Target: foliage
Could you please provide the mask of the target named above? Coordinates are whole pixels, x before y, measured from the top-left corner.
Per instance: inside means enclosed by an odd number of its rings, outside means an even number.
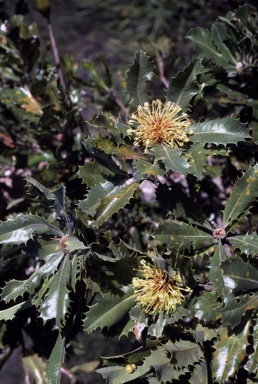
[[[149,57],[142,49],[137,52],[125,77],[126,87],[119,76],[111,73],[103,58],[101,71],[93,62],[84,60],[81,64],[87,76],[80,78],[77,72],[78,65],[72,57],[59,58],[51,24],[51,2],[37,0],[32,4],[47,22],[55,63],[50,62],[47,51],[40,47],[40,37],[35,23],[26,24],[27,2],[17,1],[15,14],[2,21],[0,32],[1,77],[0,130],[2,161],[1,176],[6,179],[22,173],[27,194],[11,200],[5,208],[0,226],[1,298],[0,321],[2,357],[0,365],[4,367],[12,352],[21,345],[26,382],[33,382],[36,376],[43,382],[54,384],[66,381],[84,383],[93,371],[98,380],[104,379],[108,383],[230,383],[257,382],[257,336],[258,280],[257,261],[258,237],[256,228],[258,175],[257,154],[257,32],[258,14],[252,6],[245,4],[215,21],[210,29],[194,28],[186,35],[194,44],[198,54],[167,82],[161,70],[160,57]],[[130,116],[138,106],[159,98],[173,103],[190,116],[191,124],[187,131],[188,139],[180,148],[172,148],[159,141],[147,151],[141,146],[133,145]],[[151,314],[137,303],[132,281],[136,278],[144,278],[141,267],[143,260],[166,281],[170,283],[170,295],[166,296],[166,285],[160,290],[159,281],[149,274],[144,282],[151,295],[159,289],[162,294],[157,299],[180,297],[172,312],[158,310]],[[85,360],[86,344],[93,354],[92,340],[102,345],[102,352]],[[161,96],[160,81],[168,86]],[[158,116],[151,116],[152,129]]]

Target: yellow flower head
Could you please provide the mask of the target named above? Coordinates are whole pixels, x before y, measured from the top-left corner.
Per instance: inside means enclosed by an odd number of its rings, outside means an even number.
[[[152,144],[160,143],[173,148],[183,146],[185,142],[189,141],[188,135],[192,132],[187,130],[191,123],[187,114],[182,112],[181,108],[177,105],[171,102],[167,102],[163,104],[160,100],[154,100],[151,105],[146,101],[143,106],[138,106],[137,112],[133,113],[128,123],[133,126],[137,125],[137,128],[131,128],[127,131],[129,135],[135,135],[134,145],[143,145],[146,147],[146,151],[150,148]]]
[[[190,288],[184,285],[184,283],[179,273],[175,272],[174,276],[172,277],[168,275],[167,271],[161,269],[155,264],[153,265],[149,264],[143,260],[141,262],[142,267],[138,270],[142,273],[142,278],[133,277],[132,284],[135,294],[135,299],[137,303],[144,307],[146,312],[151,314],[162,311],[169,312],[175,312],[178,303],[180,305],[184,300],[184,295],[181,291],[189,292]]]

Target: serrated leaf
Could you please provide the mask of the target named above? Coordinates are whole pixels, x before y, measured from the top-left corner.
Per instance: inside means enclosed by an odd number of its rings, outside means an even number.
[[[193,130],[193,134],[190,136],[190,140],[194,143],[202,143],[200,144],[212,143],[218,145],[236,144],[237,142],[247,140],[245,139],[250,139],[249,131],[247,127],[243,124],[238,121],[240,120],[235,120],[230,117],[224,117],[226,118],[217,119],[191,125],[189,129]]]
[[[0,222],[0,243],[5,244],[19,244],[26,243],[29,239],[33,238],[33,234],[42,234],[49,233],[61,237],[63,236],[63,232],[55,226],[51,225],[48,221],[41,217],[29,214],[26,215],[22,214],[18,214],[15,220],[10,219],[4,222]]]
[[[99,327],[101,328],[108,327],[108,328],[113,325],[124,317],[124,316],[130,309],[135,303],[133,290],[129,287],[124,287],[119,294],[114,295],[109,293],[104,295],[97,303],[91,307],[87,314],[87,317],[84,323],[84,328],[87,332],[91,332]]]
[[[65,338],[64,340],[59,332],[58,335],[54,348],[53,347],[48,363],[45,378],[48,380],[48,384],[59,384],[61,379],[61,368],[63,361],[64,363],[65,349]]]
[[[149,97],[147,96],[146,89],[146,82],[151,80],[153,75],[154,75],[153,71],[154,67],[152,63],[151,64],[148,57],[143,51],[137,52],[135,57],[134,62],[130,67],[129,71],[127,72],[126,83],[126,89],[130,97],[131,103],[133,106],[137,107],[144,104],[144,103],[149,101]]]
[[[145,160],[138,159],[133,162],[133,175],[136,180],[139,181],[147,175],[148,176],[153,176],[155,177],[159,175],[163,175],[165,171],[160,166],[157,161],[152,162]]]
[[[94,160],[94,161],[89,163],[85,163],[84,165],[79,167],[79,170],[78,175],[87,186],[88,187],[93,187],[99,184],[104,183],[105,183],[107,179],[112,178],[115,176],[115,172],[114,172],[110,169],[98,163]]]
[[[257,309],[258,303],[258,295],[252,293],[241,296],[235,297],[231,294],[224,297],[225,306],[221,312],[222,316],[223,325],[226,326],[231,325],[232,330],[240,323],[242,318],[247,310]]]
[[[209,234],[195,227],[189,225],[181,224],[168,220],[163,223],[155,230],[154,235],[155,240],[162,243],[172,247],[176,246],[177,248],[181,248],[182,250],[189,249],[192,247],[196,249],[202,247],[206,247],[215,242],[211,234]]]
[[[220,312],[222,308],[221,304],[218,300],[218,296],[216,292],[204,292],[203,295],[197,298],[197,301],[194,307],[196,311],[195,315],[199,320],[203,320],[207,323],[211,321],[215,323],[220,316]]]
[[[253,166],[255,167],[250,167],[243,175],[240,179],[237,180],[231,192],[228,200],[224,209],[223,216],[223,224],[224,228],[228,230],[243,216],[247,214],[251,204],[253,202],[257,199],[258,179],[257,175],[258,173],[258,165]]]
[[[175,171],[184,174],[188,173],[189,163],[188,165],[187,158],[183,157],[181,157],[183,151],[179,148],[170,148],[164,145],[158,144],[156,144],[152,146],[153,152],[153,154],[157,160],[161,161],[165,166],[167,172],[168,171],[170,170]]]
[[[193,59],[188,66],[187,66],[181,71],[177,73],[176,77],[172,78],[167,92],[167,96],[166,100],[174,103],[179,105],[183,111],[189,110],[190,103],[194,96],[199,93],[199,85],[197,81],[197,75],[202,72],[203,68],[199,59]]]
[[[114,138],[116,143],[118,144],[122,144],[123,142],[122,137],[121,139],[120,133],[115,123],[111,117],[108,117],[101,113],[98,115],[94,115],[88,122],[90,126],[97,128],[102,128],[107,130]]]
[[[248,360],[245,366],[245,369],[247,369],[249,373],[255,374],[257,379],[257,373],[258,367],[257,363],[258,359],[258,326],[257,321],[255,325],[254,325],[252,333],[253,343],[252,345],[254,352],[252,353],[248,356]]]
[[[222,264],[228,257],[226,252],[222,244],[220,243],[219,242],[212,257],[211,264],[210,262],[209,280],[210,282],[213,286],[213,290],[221,297],[222,297],[227,293],[231,292],[230,288],[228,286],[225,282],[223,278],[222,271],[220,268]]]
[[[92,145],[102,151],[109,155],[115,155],[122,158],[124,161],[127,160],[131,160],[135,158],[139,158],[140,157],[138,153],[131,149],[129,146],[123,145],[118,146],[117,144],[106,138],[103,138],[99,136],[92,141]]]
[[[145,359],[146,365],[154,368],[158,375],[160,382],[166,383],[167,381],[171,382],[172,379],[177,379],[186,371],[188,367],[199,361],[203,358],[203,354],[201,349],[199,345],[190,341],[186,340],[181,340],[173,343],[170,341],[166,344],[159,347],[156,351],[152,351],[151,355]]]
[[[234,257],[236,258],[229,259],[222,263],[221,268],[223,272],[223,277],[225,285],[231,292],[235,293],[240,291],[244,291],[244,292],[258,289],[258,271],[247,261],[246,263],[241,257]]]
[[[44,300],[40,306],[39,311],[42,318],[44,322],[55,318],[57,323],[58,328],[61,329],[70,303],[69,292],[67,288],[70,278],[70,267],[69,252],[64,257],[63,261],[59,268],[57,273],[53,277],[50,281],[48,288],[48,293]]]
[[[228,62],[218,50],[213,41],[211,34],[212,33],[208,30],[199,27],[191,29],[187,34],[186,37],[190,39],[195,43],[195,47],[197,51],[202,57],[206,57],[208,58],[214,63],[221,67],[226,68],[228,64]]]
[[[160,312],[157,318],[156,320],[155,318],[155,323],[152,324],[148,329],[148,334],[157,338],[159,338],[162,336],[164,328],[167,324],[167,317],[166,313],[162,312]]]
[[[55,198],[55,197],[54,193],[40,183],[36,180],[30,176],[28,174],[26,177],[27,184],[28,183],[34,186],[42,192],[48,200],[54,200]]]
[[[7,309],[3,310],[0,311],[0,321],[3,320],[5,321],[12,320],[17,313],[26,309],[32,306],[32,304],[30,300],[28,300],[18,304]]]
[[[137,368],[134,372],[130,374],[126,372],[126,370],[124,366],[113,366],[100,368],[95,371],[96,372],[101,374],[106,381],[107,384],[120,384],[129,383],[136,379],[138,379],[142,377],[149,371],[149,367],[146,367],[145,364],[144,365],[137,367]]]
[[[196,144],[191,146],[185,153],[189,158],[188,159],[188,163],[189,167],[188,169],[188,173],[193,175],[199,177],[205,172],[206,172],[204,168],[206,165],[207,152],[204,148],[202,144]]]
[[[250,334],[250,321],[248,321],[245,326],[243,330],[238,334],[227,337],[226,330],[220,339],[213,347],[216,349],[213,355],[211,366],[212,376],[218,383],[223,384],[227,381],[228,382],[229,378],[234,376],[234,375],[238,370],[240,365],[243,361],[247,355],[246,350],[248,344],[248,338]]]
[[[22,281],[16,280],[12,280],[8,281],[4,287],[3,287],[1,295],[1,299],[6,302],[10,302],[12,300],[16,300],[19,296],[23,296],[25,292],[27,292],[32,295],[37,287],[38,287],[42,284],[42,280],[47,276],[53,274],[56,270],[63,256],[64,255],[62,251],[59,251],[50,258],[44,265],[39,268],[26,280]]]
[[[130,199],[133,198],[134,193],[139,185],[136,181],[126,186],[113,186],[113,188],[109,190],[109,193],[99,199],[96,206],[95,215],[96,219],[94,221],[90,221],[90,225],[97,227],[101,225],[107,220],[114,214],[118,212],[120,209],[124,208],[125,205],[129,203]]]
[[[121,118],[120,115],[117,119],[115,126],[117,130],[121,133],[123,137],[126,137],[130,135],[128,133],[129,125],[124,122]]]
[[[230,29],[225,25],[225,23],[220,22],[216,22],[212,25],[211,30],[211,35],[214,42],[218,50],[222,55],[225,60],[227,61],[227,65],[224,65],[224,68],[234,70],[236,70],[237,61],[235,57],[233,56],[231,52],[235,52],[232,49],[237,50],[238,47],[236,45],[233,49],[232,44],[232,32],[229,36]],[[226,43],[231,46],[227,47]]]
[[[77,236],[71,235],[67,236],[65,236],[66,239],[64,243],[63,243],[65,251],[74,252],[72,251],[81,250],[89,250],[90,248],[86,246],[79,240]]]

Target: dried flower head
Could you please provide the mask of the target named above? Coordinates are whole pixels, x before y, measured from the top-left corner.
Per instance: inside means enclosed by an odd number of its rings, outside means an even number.
[[[128,123],[133,126],[138,126],[135,128],[131,128],[127,131],[129,135],[135,135],[134,145],[143,145],[146,147],[146,151],[150,148],[152,144],[159,143],[166,145],[173,148],[183,146],[185,142],[189,141],[188,135],[193,132],[187,130],[191,123],[187,114],[182,112],[181,108],[177,105],[171,102],[167,102],[163,104],[160,100],[154,100],[151,105],[146,101],[143,106],[139,106],[136,112],[131,115],[131,118]]]
[[[181,304],[184,300],[184,294],[181,292],[189,292],[190,288],[184,285],[184,283],[178,272],[175,272],[173,277],[169,276],[167,271],[160,269],[156,264],[152,265],[143,260],[140,261],[142,266],[139,270],[142,274],[142,278],[133,277],[132,284],[135,294],[135,299],[137,303],[144,307],[146,312],[152,314],[156,312],[166,311],[167,312],[175,312],[177,304]]]

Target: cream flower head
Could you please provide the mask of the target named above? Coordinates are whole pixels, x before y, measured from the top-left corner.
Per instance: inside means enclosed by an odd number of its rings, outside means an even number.
[[[128,124],[137,127],[128,129],[128,135],[135,135],[134,145],[144,145],[146,152],[154,143],[160,143],[173,148],[184,146],[184,143],[189,141],[188,135],[193,132],[187,130],[191,123],[187,114],[183,112],[179,106],[171,102],[165,102],[164,104],[159,100],[153,100],[151,105],[146,101],[143,106],[139,106],[136,112],[132,114]]]
[[[178,303],[180,305],[184,300],[185,295],[181,292],[191,292],[191,289],[185,285],[181,277],[178,272],[175,272],[174,276],[169,276],[167,271],[160,269],[156,263],[154,265],[150,264],[143,260],[140,261],[142,266],[139,270],[142,274],[142,278],[133,277],[132,284],[135,294],[135,299],[138,304],[144,307],[146,312],[151,314],[163,311],[170,313],[175,311]]]

